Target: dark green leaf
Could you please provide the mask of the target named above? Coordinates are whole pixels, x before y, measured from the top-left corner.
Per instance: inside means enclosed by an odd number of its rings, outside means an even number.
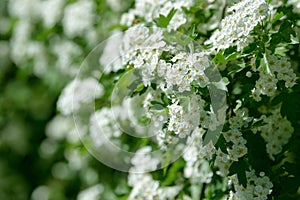
[[[239,161],[235,162],[232,163],[229,169],[229,175],[232,175],[237,174],[238,180],[239,180],[239,184],[243,185],[245,188],[247,185],[246,171],[250,168],[249,167],[247,163],[244,159],[240,159]]]

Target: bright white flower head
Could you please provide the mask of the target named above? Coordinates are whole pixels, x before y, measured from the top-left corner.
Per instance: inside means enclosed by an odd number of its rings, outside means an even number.
[[[40,13],[44,23],[44,26],[47,28],[51,28],[59,21],[62,14],[62,10],[65,2],[61,0],[45,0],[47,1],[42,1],[40,5]]]
[[[71,38],[78,36],[84,35],[87,31],[93,27],[95,17],[94,15],[95,5],[93,1],[89,0],[81,0],[77,2],[70,4],[65,8],[64,12],[64,16],[62,21],[64,30],[66,35]]]
[[[258,23],[261,20],[265,18],[268,8],[266,2],[261,0],[244,0],[236,4],[229,8],[228,7],[228,12],[232,13],[228,15],[222,20],[220,29],[216,30],[209,40],[204,43],[207,44],[212,44],[212,49],[216,49],[217,51],[221,49],[225,49],[231,46],[237,45],[239,51],[245,46],[246,46],[250,38],[249,34]]]
[[[57,103],[57,107],[64,115],[68,115],[79,110],[82,105],[85,104],[92,103],[96,97],[97,98],[98,98],[102,96],[104,92],[104,88],[103,87],[96,79],[92,78],[88,78],[86,79],[78,80],[76,79],[71,82],[66,86],[61,94]]]
[[[11,15],[19,18],[29,20],[33,19],[37,17],[39,13],[39,6],[40,0],[10,0],[9,3],[9,11]]]

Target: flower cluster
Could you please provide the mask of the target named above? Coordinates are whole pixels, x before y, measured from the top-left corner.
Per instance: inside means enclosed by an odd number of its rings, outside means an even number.
[[[206,41],[206,44],[211,44],[213,49],[219,50],[221,49],[225,49],[231,46],[237,46],[239,50],[242,50],[245,46],[251,42],[251,38],[249,34],[258,23],[265,18],[268,10],[268,6],[265,1],[257,0],[254,1],[250,0],[246,0],[238,3],[228,9],[228,12],[232,14],[226,16],[222,21],[219,29],[215,31],[208,41]]]
[[[273,185],[269,178],[267,176],[266,177],[264,172],[260,172],[259,176],[256,175],[254,170],[252,170],[246,172],[247,182],[247,186],[245,187],[243,186],[238,183],[238,179],[236,175],[234,175],[230,177],[229,178],[230,183],[234,185],[235,191],[235,192],[230,191],[230,194],[229,199],[232,200],[245,199],[266,200],[268,195],[271,193]]]
[[[168,30],[176,30],[182,25],[186,23],[187,19],[185,14],[183,8],[189,8],[195,3],[191,0],[186,1],[174,0],[176,1],[157,0],[153,1],[149,0],[138,0],[136,1],[135,2],[135,8],[131,9],[128,13],[123,14],[121,21],[121,24],[128,26],[132,26],[133,25],[135,20],[141,18],[145,20],[145,21],[149,23],[154,21],[154,19],[159,18],[161,14],[162,15],[167,17],[172,10],[173,9],[177,10],[176,11],[175,15],[173,17],[167,27]]]
[[[100,147],[101,145],[113,140],[113,138],[119,138],[122,133],[116,122],[116,119],[114,119],[114,114],[112,110],[108,108],[102,108],[101,110],[97,111],[90,116],[90,120],[89,125],[90,135],[96,147]]]
[[[212,179],[213,173],[209,165],[208,159],[209,161],[216,150],[211,142],[209,144],[205,145],[203,144],[203,140],[202,138],[205,132],[205,130],[201,128],[196,128],[189,137],[187,141],[187,147],[183,155],[184,160],[186,161],[186,165],[184,169],[184,174],[185,178],[190,178],[192,183],[210,183],[211,179]]]
[[[269,155],[270,158],[274,160],[274,156],[278,154],[282,151],[282,147],[286,144],[287,144],[294,131],[294,129],[292,126],[291,122],[281,116],[280,111],[280,109],[276,109],[271,112],[272,114],[269,116],[262,115],[261,119],[266,124],[254,130],[259,131],[267,144],[266,145],[266,150]]]
[[[210,66],[210,64],[207,56],[204,52],[192,53],[187,53],[180,49],[174,48],[173,44],[167,44],[168,41],[163,40],[163,29],[158,28],[154,28],[151,30],[143,25],[136,25],[128,29],[123,38],[122,51],[121,49],[122,60],[123,64],[128,65],[140,70],[142,75],[142,79],[145,86],[149,86],[152,80],[156,80],[160,88],[164,91],[169,89],[173,90],[177,87],[179,92],[188,91],[190,90],[190,85],[194,82],[204,88],[208,84],[209,80],[204,71]],[[162,57],[163,53],[168,53],[172,56],[171,60],[167,61]],[[163,79],[160,82],[157,78]]]
[[[94,12],[95,6],[93,1],[89,0],[82,0],[75,3],[71,4],[66,7],[64,13],[65,11],[64,17],[62,21],[64,28],[65,33],[68,37],[72,38],[76,36],[84,34],[85,32],[90,30],[93,29],[94,17],[95,19]]]
[[[279,57],[272,55],[271,54],[268,58],[268,63],[270,71],[269,73],[265,72],[263,68],[259,68],[260,77],[256,82],[255,87],[252,91],[252,95],[253,97],[256,101],[260,101],[261,99],[261,94],[266,95],[271,97],[275,95],[277,90],[277,85],[278,81],[282,81],[281,80],[285,82],[285,86],[286,88],[290,88],[294,86],[295,85],[298,78],[291,67],[291,65],[285,57]]]
[[[97,3],[92,0],[69,1],[65,0],[36,0],[16,1],[10,0],[8,3],[8,12],[10,17],[14,19],[12,34],[10,39],[11,55],[12,61],[19,67],[23,68],[27,67],[33,70],[33,74],[46,80],[48,84],[52,84],[53,79],[59,79],[64,77],[66,82],[75,76],[80,64],[83,60],[84,52],[90,51],[103,33],[104,27],[102,23],[103,19],[96,18],[97,12]],[[110,26],[114,20],[105,21],[105,26]],[[103,14],[110,11],[108,8]],[[47,73],[49,69],[52,73]],[[116,11],[116,17],[119,16]],[[8,30],[10,25],[8,21]],[[62,85],[67,84],[64,81]]]
[[[128,179],[128,185],[133,188],[128,198],[130,200],[140,200],[155,199],[159,200],[174,199],[179,192],[182,188],[182,186],[160,187],[159,181],[153,179],[151,175],[146,173],[139,174],[141,173],[130,172]],[[135,156],[131,160],[133,166],[129,171],[137,171],[135,170],[142,171],[155,170],[160,161],[150,155],[151,151],[151,147],[145,146],[137,151]]]
[[[78,79],[73,80],[73,81],[66,86],[61,95],[57,103],[58,108],[63,114],[67,115],[71,114],[80,110],[81,106],[85,105],[83,104],[88,104],[93,102],[95,98],[99,98],[103,95],[104,91],[103,87],[96,79],[92,78],[87,78],[82,80]]]

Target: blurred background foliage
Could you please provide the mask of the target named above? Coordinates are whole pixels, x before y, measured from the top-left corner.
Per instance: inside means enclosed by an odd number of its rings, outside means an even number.
[[[71,142],[65,137],[51,137],[51,130],[46,134],[49,123],[57,114],[56,101],[63,88],[74,75],[66,73],[55,67],[57,58],[50,52],[46,52],[49,57],[45,73],[36,73],[35,64],[35,57],[21,57],[25,62],[17,63],[11,54],[12,48],[12,37],[18,27],[18,23],[30,19],[14,17],[9,10],[10,4],[20,4],[20,9],[40,1],[18,1],[0,0],[0,7],[0,196],[0,200],[45,199],[76,199],[80,191],[95,185],[96,190],[101,191],[105,188],[107,199],[113,198],[109,187],[117,184],[117,180],[126,175],[115,171],[103,165],[90,156],[79,141]],[[33,29],[27,41],[38,42],[47,51],[50,47],[51,39],[59,37],[66,41],[73,41],[80,51],[80,56],[70,56],[72,64],[80,65],[84,58],[99,42],[107,37],[111,27],[118,20],[120,13],[131,1],[126,2],[119,10],[114,10],[103,0],[97,0],[94,12],[94,31],[97,36],[93,43],[89,43],[83,34],[73,38],[66,36],[63,30],[61,20],[52,27],[46,28],[39,17],[32,21]],[[61,0],[66,5],[78,2],[73,0]],[[101,180],[105,180],[104,185],[96,185]],[[79,161],[81,154],[85,162]],[[74,165],[70,162],[79,163]],[[56,127],[62,130],[63,127]]]

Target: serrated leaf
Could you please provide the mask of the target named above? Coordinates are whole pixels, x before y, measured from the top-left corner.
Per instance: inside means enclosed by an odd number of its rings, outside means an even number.
[[[286,52],[290,51],[285,47],[283,46],[278,46],[280,47],[276,47],[274,53],[274,54],[279,55],[283,57],[287,56],[286,55]]]
[[[273,18],[272,23],[273,24],[285,15],[284,14],[283,12],[278,12],[280,13],[276,13],[275,17]]]
[[[167,27],[169,24],[171,20],[177,11],[177,10],[173,8],[167,16],[161,15],[160,13],[159,18],[154,19],[154,21],[159,27],[163,28],[167,28]]]

